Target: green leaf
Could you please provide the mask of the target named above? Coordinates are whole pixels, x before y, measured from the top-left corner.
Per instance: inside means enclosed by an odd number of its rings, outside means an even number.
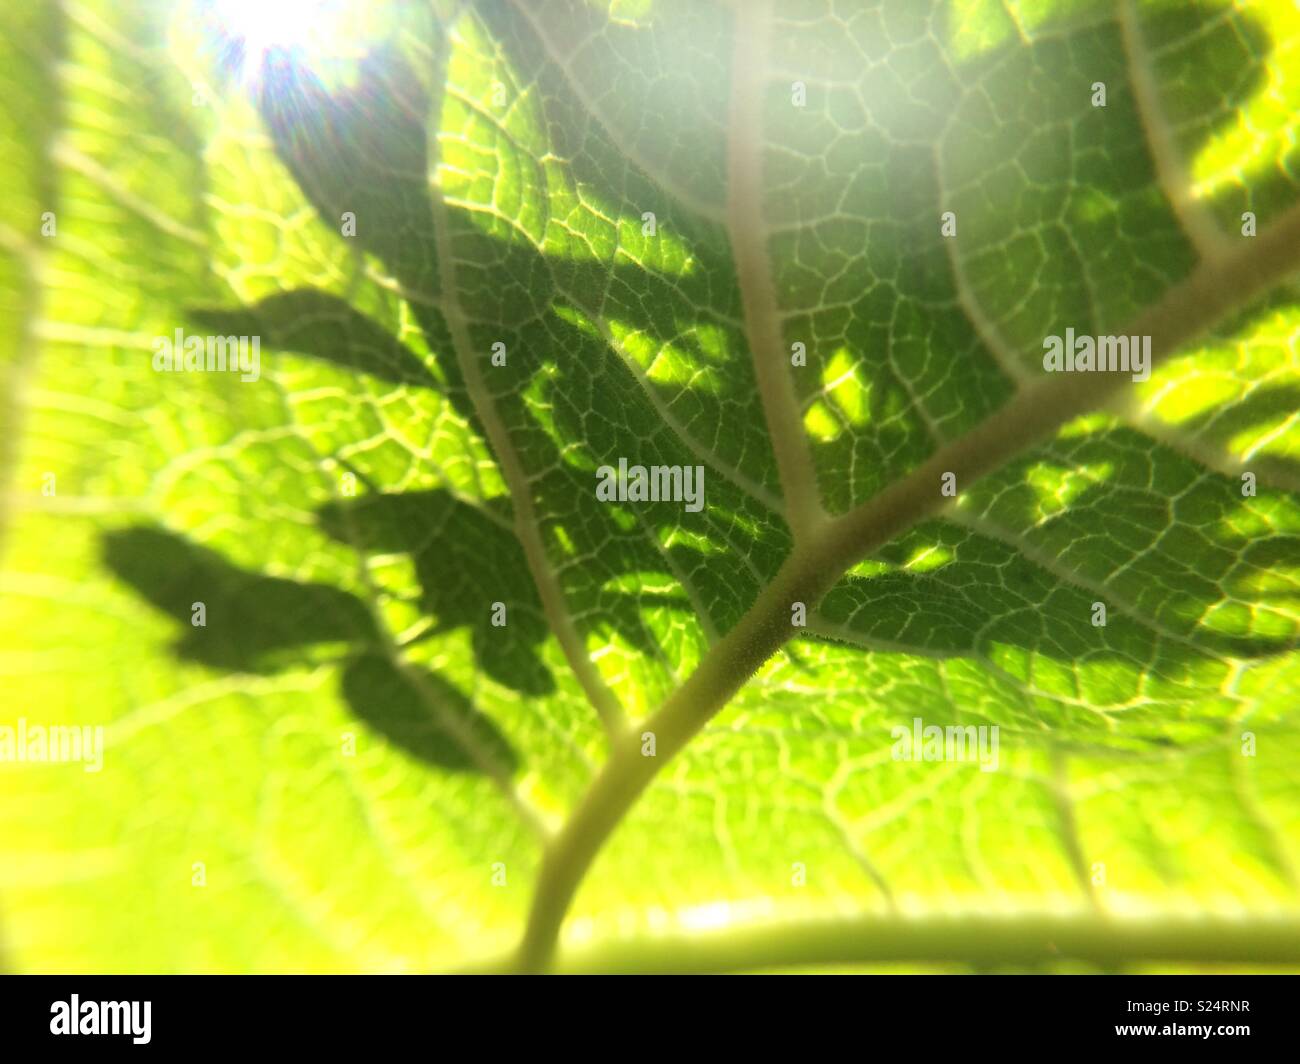
[[[800,968],[815,965],[1120,966],[1299,963],[1300,553],[1300,189],[1300,14],[1278,3],[743,0],[553,0],[344,6],[344,22],[304,17],[307,40],[271,38],[280,20],[233,24],[223,3],[37,1],[0,14],[0,343],[5,371],[1,756],[0,947],[18,970],[177,971]],[[1151,374],[1044,372],[1044,338],[1075,334],[1150,337]],[[704,503],[601,501],[600,468],[702,467]],[[156,352],[177,335],[258,337],[260,360],[237,371],[157,371]],[[17,733],[102,727],[102,762],[17,759]],[[924,728],[948,729],[940,760],[903,756]]]

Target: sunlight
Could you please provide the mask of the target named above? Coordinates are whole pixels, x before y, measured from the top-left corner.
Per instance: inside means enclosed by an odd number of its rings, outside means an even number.
[[[238,45],[242,53],[242,78],[246,84],[257,82],[263,75],[266,59],[275,53],[287,54],[327,81],[341,70],[363,58],[376,39],[377,6],[350,0],[205,0],[205,13],[208,24],[218,35]]]
[[[288,48],[312,45],[323,28],[320,23],[321,18],[337,18],[337,11],[329,11],[338,6],[327,0],[280,0],[276,3],[268,3],[263,0],[213,0],[213,13],[218,22],[234,36],[238,36],[246,42],[250,53],[266,51],[278,47]]]

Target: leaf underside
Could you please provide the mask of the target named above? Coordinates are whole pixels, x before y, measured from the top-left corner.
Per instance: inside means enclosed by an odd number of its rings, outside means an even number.
[[[0,957],[22,971],[447,970],[509,964],[584,795],[694,674],[744,681],[726,643],[794,552],[990,422],[1041,381],[1044,336],[1119,334],[1162,298],[1291,217],[1300,183],[1300,9],[1280,3],[742,0],[425,0],[391,5],[365,53],[326,73],[310,53],[232,49],[199,0],[42,0],[0,13],[0,360],[5,368],[1,724],[104,726],[104,767],[0,763]],[[1075,955],[1091,963],[1300,962],[1300,653],[1300,292],[1279,268],[1264,287],[1227,289],[1228,314],[1041,440],[1026,438],[997,469],[914,513],[845,570],[733,696],[696,707],[700,731],[596,842],[558,939],[561,968],[695,968],[907,961],[992,965]],[[260,336],[260,375],[154,371],[155,340],[175,333]],[[704,467],[705,506],[599,501],[596,470],[630,464]],[[896,760],[894,729],[925,725],[998,728],[999,762]]]

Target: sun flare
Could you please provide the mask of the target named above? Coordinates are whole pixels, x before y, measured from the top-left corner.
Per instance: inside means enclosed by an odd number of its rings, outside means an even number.
[[[241,57],[240,66],[244,82],[256,82],[262,75],[266,58],[275,54],[288,55],[327,80],[363,57],[376,39],[377,6],[356,0],[205,0],[206,19],[211,31],[238,47]]]

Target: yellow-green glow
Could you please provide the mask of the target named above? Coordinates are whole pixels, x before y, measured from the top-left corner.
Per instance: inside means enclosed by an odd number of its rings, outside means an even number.
[[[1218,133],[1209,138],[1195,158],[1192,169],[1194,199],[1209,199],[1230,186],[1248,185],[1273,171],[1291,172],[1300,126],[1300,79],[1297,75],[1297,62],[1300,56],[1300,6],[1293,3],[1262,0],[1239,3],[1272,43],[1270,53],[1263,59],[1264,69],[1260,85]]]
[[[854,358],[846,348],[838,348],[826,364],[823,371],[823,388],[830,399],[852,425],[860,425],[867,422],[869,386],[862,383],[856,375],[857,368]]]
[[[953,559],[953,552],[947,548],[939,545],[935,545],[918,549],[905,564],[904,568],[914,572],[928,572],[939,568]]]
[[[825,442],[831,441],[840,435],[843,430],[843,426],[834,416],[825,403],[818,401],[809,408],[804,417],[804,426],[807,432],[816,439]]]
[[[1069,469],[1046,463],[1038,463],[1027,471],[1026,482],[1033,490],[1038,500],[1040,514],[1047,515],[1063,511],[1076,501],[1087,491],[1098,483],[1108,480],[1113,472],[1113,465],[1109,463],[1086,464]]]

